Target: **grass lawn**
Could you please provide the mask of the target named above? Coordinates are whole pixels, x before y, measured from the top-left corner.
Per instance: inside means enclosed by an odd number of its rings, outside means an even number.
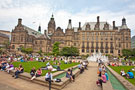
[[[43,62],[33,61],[29,61],[27,62],[15,62],[11,63],[15,66],[13,67],[19,67],[19,63],[20,65],[21,63],[24,68],[24,72],[26,72],[30,73],[31,70],[34,66],[36,69],[36,70],[42,67],[45,67],[46,65],[46,64],[48,61],[47,62]],[[68,68],[79,64],[79,63],[65,64],[64,65],[64,61],[61,61],[61,63],[60,67],[62,70]],[[49,70],[42,70],[42,75],[45,75],[48,71]],[[52,63],[55,61],[49,61],[50,63],[51,65],[55,65]],[[52,73],[56,72],[57,71],[53,71]]]
[[[114,70],[119,74],[120,74],[121,69],[124,69],[126,74],[127,73],[129,69],[130,70],[133,72],[135,76],[135,71],[132,71],[131,69],[134,67],[135,67],[135,66],[120,66],[119,67],[109,66]],[[134,79],[130,79],[124,78],[126,79],[134,85],[135,85],[135,77]]]

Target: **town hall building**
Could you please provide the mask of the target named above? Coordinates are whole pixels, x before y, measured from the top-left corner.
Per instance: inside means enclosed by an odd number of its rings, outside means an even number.
[[[12,51],[17,52],[19,52],[19,50],[22,46],[26,48],[33,48],[33,52],[37,52],[40,50],[47,53],[52,51],[52,47],[55,42],[60,42],[60,49],[61,49],[66,46],[70,47],[71,46],[77,47],[79,51],[80,55],[87,55],[87,54],[91,55],[92,53],[96,53],[100,52],[105,55],[106,54],[114,55],[115,56],[122,55],[122,49],[130,49],[131,47],[131,31],[128,27],[126,23],[126,19],[124,17],[122,20],[122,25],[120,26],[116,26],[114,20],[111,26],[108,22],[104,22],[100,21],[100,17],[98,15],[97,17],[97,21],[95,22],[86,22],[82,27],[80,21],[78,27],[72,27],[72,21],[70,18],[67,27],[65,31],[65,33],[61,27],[56,27],[56,23],[53,14],[48,24],[47,30],[44,30],[44,34],[41,33],[41,29],[40,25],[39,28],[37,31],[30,28],[22,24],[22,19],[18,19],[18,23],[12,31],[11,34],[11,46]]]

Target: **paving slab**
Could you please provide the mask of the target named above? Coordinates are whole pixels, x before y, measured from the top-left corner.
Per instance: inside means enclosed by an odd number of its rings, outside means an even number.
[[[79,75],[76,79],[75,82],[73,82],[67,85],[63,90],[101,90],[101,87],[98,87],[96,84],[97,78],[98,80],[97,71],[97,63],[89,63],[88,70],[84,70],[86,71],[84,73]]]

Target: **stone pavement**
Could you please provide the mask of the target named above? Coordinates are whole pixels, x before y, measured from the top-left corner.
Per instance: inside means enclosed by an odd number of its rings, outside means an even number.
[[[97,77],[98,79],[97,74],[97,64],[95,63],[90,63],[88,67],[88,69],[87,71],[86,69],[84,73],[79,75],[76,79],[76,81],[69,84],[61,90],[101,90],[101,88],[96,85]],[[17,79],[15,79],[10,75],[5,72],[0,71],[0,90],[49,90],[48,87],[43,86],[33,83],[32,83],[29,81],[23,80],[19,78]],[[55,89],[50,89],[53,90]]]
[[[101,90],[101,88],[96,85],[96,82],[98,78],[97,73],[97,64],[95,63],[89,63],[88,69],[87,71],[86,69],[84,73],[79,75],[76,79],[76,81],[71,83],[66,86],[63,90]]]
[[[43,86],[33,83],[32,83],[29,81],[23,80],[19,78],[18,79],[14,79],[10,74],[8,74],[5,72],[0,71],[0,90],[49,90],[48,87]]]

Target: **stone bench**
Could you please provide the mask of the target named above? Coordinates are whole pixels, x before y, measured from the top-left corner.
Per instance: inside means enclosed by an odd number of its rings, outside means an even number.
[[[102,90],[113,90],[113,88],[109,79],[107,82],[102,84]]]
[[[24,73],[19,74],[19,78],[32,82],[38,84],[45,86],[47,86],[48,88],[49,85],[47,81],[45,81],[45,76],[38,77],[31,81],[30,78],[31,80],[31,75],[28,73],[24,72]],[[60,82],[52,82],[52,83],[51,87],[55,89],[58,89],[59,90],[63,88],[69,83],[70,83],[70,79],[65,77],[61,78],[62,81]],[[74,74],[76,78],[80,73],[80,70],[78,69],[77,69],[73,71],[73,76]],[[53,74],[55,75],[59,75],[65,72],[66,71],[61,71],[59,72],[60,73],[56,72],[58,74]],[[16,70],[11,71],[10,75],[11,73],[13,75],[15,71]]]

